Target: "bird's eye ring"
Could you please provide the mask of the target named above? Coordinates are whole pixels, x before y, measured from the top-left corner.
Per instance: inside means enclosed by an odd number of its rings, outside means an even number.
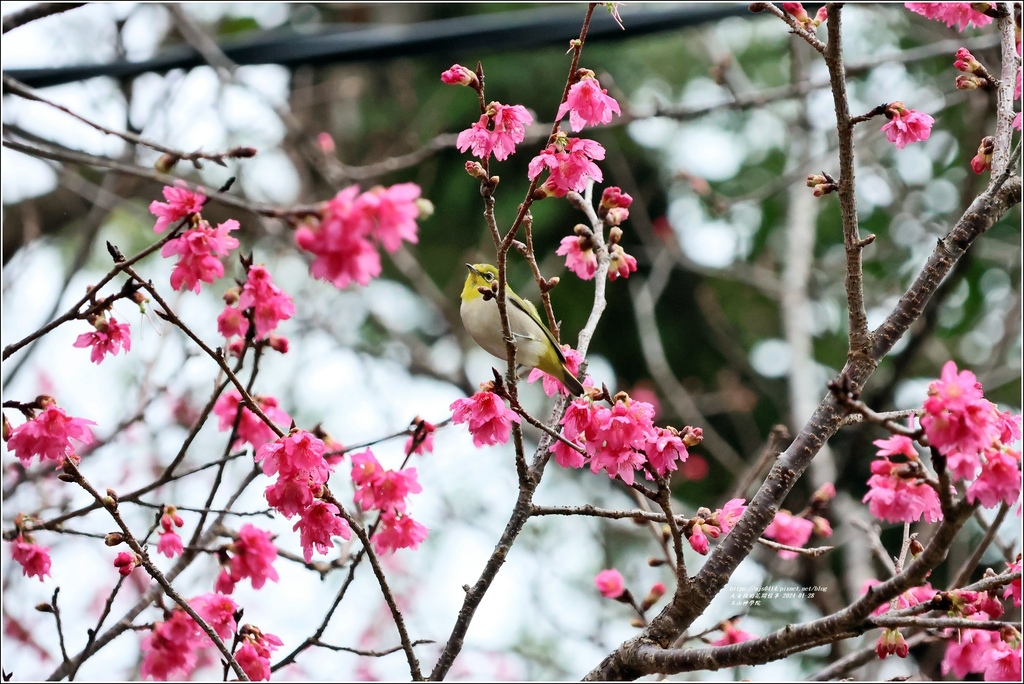
[[[489,282],[493,281],[494,277],[495,276],[491,273],[487,272],[483,274],[484,279],[488,282]]]

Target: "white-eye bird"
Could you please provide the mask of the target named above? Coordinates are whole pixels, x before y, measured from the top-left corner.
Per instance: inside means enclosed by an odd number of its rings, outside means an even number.
[[[542,321],[536,308],[532,303],[520,297],[506,284],[507,303],[506,307],[510,328],[516,348],[516,363],[538,369],[559,380],[572,395],[581,396],[585,389],[567,367],[564,355],[553,335]],[[496,297],[484,297],[479,288],[489,289],[498,277],[498,269],[492,264],[467,264],[469,271],[461,296],[460,314],[466,328],[476,343],[487,352],[500,359],[507,360],[506,348]]]

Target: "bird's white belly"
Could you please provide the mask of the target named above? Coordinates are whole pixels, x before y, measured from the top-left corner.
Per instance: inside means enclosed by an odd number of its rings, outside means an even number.
[[[499,359],[506,360],[506,346],[501,334],[501,323],[496,299],[485,300],[480,297],[469,301],[463,301],[460,308],[461,317],[465,326],[477,344],[486,351]],[[516,362],[531,367],[537,367],[547,347],[547,342],[543,332],[532,319],[509,302],[506,307],[511,329],[516,345]],[[481,335],[476,331],[489,330],[489,335]]]

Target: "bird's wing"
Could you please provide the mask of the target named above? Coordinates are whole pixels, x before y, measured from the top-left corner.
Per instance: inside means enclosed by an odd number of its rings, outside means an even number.
[[[543,322],[534,304],[528,300],[519,298],[514,298],[510,297],[506,300],[513,306],[524,313],[537,324],[555,349],[560,362],[563,366],[566,362],[561,346],[555,339],[553,335]]]

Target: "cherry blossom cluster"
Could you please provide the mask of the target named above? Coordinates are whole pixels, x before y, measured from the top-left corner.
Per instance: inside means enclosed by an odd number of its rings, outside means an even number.
[[[292,298],[274,284],[265,266],[253,265],[248,268],[247,280],[241,287],[228,289],[223,296],[226,306],[217,319],[219,332],[227,339],[229,351],[237,356],[241,354],[250,331],[250,319],[254,322],[254,340],[259,341],[266,340],[269,347],[282,354],[289,351],[289,343],[286,337],[274,333],[279,323],[290,318],[296,312]]]
[[[183,550],[182,540],[174,528],[183,528],[184,522],[174,506],[164,506],[159,522],[160,526],[157,551],[169,558],[180,555]]]
[[[428,216],[432,209],[427,201],[420,199],[421,189],[414,183],[400,183],[389,187],[377,186],[365,192],[354,185],[339,191],[335,197],[321,205],[319,216],[299,228],[295,235],[296,245],[316,256],[309,269],[313,277],[330,282],[340,289],[353,282],[365,285],[381,274],[382,267],[378,246],[382,247],[389,253],[397,252],[403,242],[416,243],[418,239],[417,218]]]
[[[90,322],[96,330],[80,334],[72,345],[77,348],[91,347],[90,359],[93,363],[100,364],[108,354],[112,356],[123,350],[127,353],[131,348],[130,325],[126,323],[120,323],[112,316],[108,319],[103,314],[91,317]]]
[[[23,466],[29,467],[34,456],[41,462],[48,460],[55,462],[59,470],[65,460],[68,459],[77,464],[81,460],[76,451],[75,443],[86,444],[92,443],[94,436],[89,426],[97,424],[92,420],[68,416],[64,410],[58,407],[54,398],[47,395],[41,395],[30,405],[21,409],[29,418],[21,425],[12,428],[4,414],[3,423],[3,435],[10,453],[18,457]]]
[[[629,485],[633,485],[636,469],[641,469],[647,478],[662,477],[675,470],[688,458],[687,448],[700,443],[703,432],[698,428],[685,427],[681,432],[671,428],[656,427],[653,423],[655,408],[647,402],[632,399],[622,391],[614,397],[610,406],[601,405],[587,396],[574,400],[567,409],[561,421],[563,437],[568,441],[557,440],[550,446],[557,462],[563,467],[580,468],[588,464],[593,473],[603,470],[612,478],[618,478]]]
[[[320,499],[333,468],[324,457],[326,447],[323,441],[306,431],[293,429],[290,433],[260,447],[256,452],[255,461],[260,464],[265,475],[278,477],[274,483],[266,488],[265,497],[269,505],[287,518],[299,517],[292,529],[300,532],[300,541],[305,561],[310,563],[314,551],[325,553],[333,547],[332,536],[339,536],[346,540],[351,538],[351,529],[336,505]]]
[[[468,398],[459,399],[452,403],[449,408],[452,412],[452,423],[457,424],[466,423],[476,446],[506,444],[510,436],[512,423],[520,423],[520,417],[512,410],[506,407],[503,401],[494,391],[493,382],[485,382],[480,385],[481,391]]]
[[[882,130],[886,135],[889,142],[895,144],[897,148],[902,149],[909,143],[927,140],[930,136],[931,129],[934,124],[934,118],[927,114],[907,108],[900,101],[894,101],[885,106],[884,113],[889,122],[882,126]]]
[[[22,566],[23,575],[27,577],[36,577],[42,582],[46,576],[50,576],[51,561],[49,548],[36,543],[34,537],[25,529],[31,521],[30,517],[18,512],[14,521],[17,535],[12,541],[12,559]]]
[[[989,508],[1004,502],[1012,505],[1021,493],[1021,451],[1013,446],[1021,440],[1021,417],[1002,412],[983,396],[981,385],[971,371],[959,371],[952,360],[944,365],[940,379],[930,384],[921,414],[922,436],[933,449],[933,466],[945,468],[952,482],[962,481],[968,484],[966,490],[967,501]],[[921,459],[910,436],[894,435],[890,438],[875,441],[878,457],[871,465],[872,473],[864,499],[872,515],[889,522],[915,522],[922,518],[931,523],[943,517],[937,493],[938,481]]]
[[[220,551],[222,569],[216,583],[216,591],[225,594],[232,594],[236,584],[244,579],[249,579],[254,590],[260,590],[268,580],[278,582],[279,576],[273,566],[278,554],[271,533],[247,523],[240,528],[236,539]]]
[[[364,510],[376,510],[380,512],[379,528],[371,539],[378,554],[384,554],[402,548],[417,548],[427,535],[427,528],[409,516],[407,512],[407,498],[410,494],[422,492],[422,488],[418,481],[416,468],[404,468],[397,470],[384,470],[370,449],[352,455],[352,479],[356,487],[354,499]]]
[[[619,243],[623,234],[619,224],[628,218],[632,197],[615,186],[610,186],[603,191],[597,214],[604,224],[611,227],[606,246],[610,259],[608,275],[610,280],[615,280],[619,277],[627,278],[637,267],[636,259],[624,251]],[[598,267],[598,257],[594,249],[596,245],[593,232],[585,224],[577,224],[574,228],[574,235],[562,238],[561,243],[555,254],[566,256],[566,267],[583,280],[589,280],[595,277]]]
[[[165,620],[156,623],[151,631],[142,641],[143,660],[140,675],[157,680],[167,680],[173,677],[189,677],[198,664],[201,650],[213,648],[212,640],[182,608],[176,607]],[[236,617],[240,607],[231,599],[218,592],[199,596],[188,601],[189,605],[217,634],[224,643],[231,644],[237,629],[240,646],[234,654],[236,660],[250,680],[270,680],[270,653],[283,644],[276,635],[261,632],[257,627],[245,625],[238,629]]]

